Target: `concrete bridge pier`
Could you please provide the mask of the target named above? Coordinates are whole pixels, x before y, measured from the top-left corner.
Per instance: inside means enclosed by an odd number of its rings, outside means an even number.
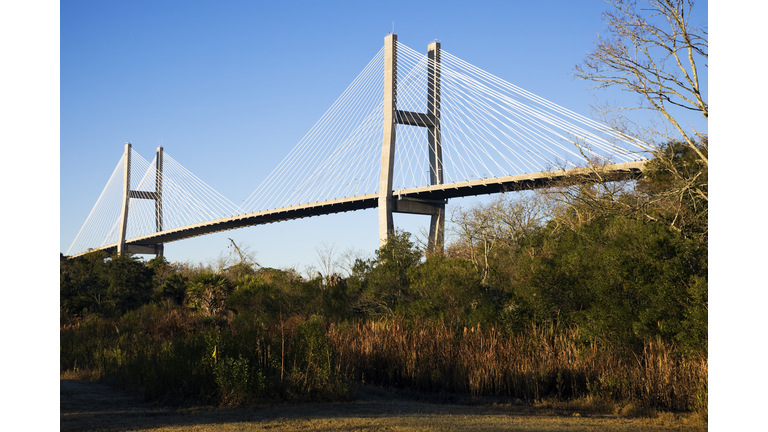
[[[122,206],[119,233],[119,239],[117,245],[117,254],[122,255],[126,250],[125,236],[127,227],[129,206],[130,202],[130,188],[131,158],[131,150],[132,144],[126,141],[124,155],[124,173],[123,177],[124,181]]]
[[[396,136],[396,124],[395,119],[397,106],[396,102],[397,62],[397,34],[390,34],[385,37],[384,93],[383,98],[383,135],[378,208],[380,247],[384,245],[394,230],[394,226],[392,213],[393,209],[393,176]]]
[[[428,45],[428,72],[427,76],[428,84],[427,114],[432,116],[433,124],[428,127],[429,160],[430,172],[430,185],[443,185],[443,162],[440,121],[441,101],[441,87],[440,83],[441,73],[440,67],[441,63],[441,44],[438,40]],[[444,249],[445,207],[447,201],[437,206],[431,216],[428,249],[429,253],[442,253]]]

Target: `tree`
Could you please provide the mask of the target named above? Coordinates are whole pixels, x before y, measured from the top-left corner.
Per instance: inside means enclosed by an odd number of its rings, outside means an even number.
[[[108,256],[106,252],[97,250],[76,258],[70,258],[60,254],[60,309],[63,316],[70,317],[81,316],[85,313],[102,312],[102,305],[107,299],[106,291],[109,283],[106,277],[105,262]]]
[[[332,277],[338,273],[339,263],[336,257],[335,244],[329,244],[323,241],[315,250],[317,254],[319,267],[320,265],[320,275],[325,278],[326,283],[330,281]]]
[[[539,249],[537,254],[522,254],[517,274],[518,280],[513,299],[519,310],[517,322],[535,317],[539,322],[558,321],[568,324],[579,324],[583,335],[607,337],[620,344],[632,344],[658,337],[695,349],[705,347],[707,334],[707,255],[704,245],[690,241],[658,224],[649,224],[637,219],[597,217],[574,229],[552,233],[553,224],[531,237],[529,247]]]
[[[150,301],[152,294],[152,281],[154,273],[146,264],[128,255],[109,257],[104,251],[94,251],[77,258],[60,257],[60,302],[62,313],[69,316],[81,316],[86,312],[91,313],[96,312],[111,316],[119,316]]]
[[[187,287],[189,282],[188,278],[187,278],[180,273],[172,273],[165,279],[156,292],[160,299],[167,299],[172,301],[179,305],[182,305],[186,296]]]
[[[528,194],[501,194],[488,204],[477,204],[466,209],[459,207],[454,209],[449,220],[451,224],[450,232],[454,238],[448,249],[448,255],[470,260],[481,274],[481,280],[485,283],[491,269],[490,260],[493,252],[499,246],[511,248],[517,245],[520,239],[539,228],[550,214],[551,208],[541,195],[532,193]]]
[[[598,217],[610,217],[641,218],[645,221],[661,224],[690,240],[706,241],[708,232],[708,170],[705,164],[691,148],[679,141],[672,141],[659,146],[656,152],[658,156],[645,163],[642,178],[634,182],[613,182],[605,180],[603,165],[593,162],[588,166],[590,174],[584,183],[576,185],[565,185],[549,189],[546,193],[565,204],[554,222],[563,227],[574,229]],[[704,146],[698,146],[707,155],[706,137]]]
[[[206,271],[195,276],[188,284],[187,293],[189,297],[189,304],[194,308],[200,310],[206,315],[214,315],[224,311],[224,302],[230,291],[231,287],[228,281],[224,276],[212,272]]]
[[[374,258],[367,260],[357,259],[350,275],[347,281],[352,299],[352,310],[356,313],[393,315],[397,307],[411,300],[408,274],[410,269],[418,265],[421,259],[422,255],[411,239],[411,234],[397,229],[389,237],[386,243],[376,250]]]
[[[108,284],[106,291],[107,302],[101,306],[106,312],[119,315],[149,302],[152,296],[152,281],[154,273],[143,261],[128,255],[115,255],[105,262],[105,273]]]
[[[456,324],[462,321],[467,325],[468,316],[479,309],[492,310],[492,304],[483,295],[485,290],[481,287],[480,274],[470,261],[462,259],[450,258],[440,255],[434,255],[418,266],[411,268],[409,272],[410,289],[414,299],[403,308],[407,316],[417,316],[422,318],[441,319],[449,323]],[[491,307],[478,307],[483,305]]]
[[[695,152],[704,163],[708,165],[708,158],[698,147],[705,132],[686,129],[676,117],[672,108],[676,107],[701,114],[704,119],[708,120],[708,106],[699,79],[701,61],[707,67],[708,34],[706,28],[699,28],[689,23],[693,6],[692,0],[647,0],[638,8],[635,0],[609,0],[616,11],[602,13],[610,35],[607,39],[599,35],[595,50],[589,53],[583,65],[576,67],[575,76],[580,79],[598,82],[597,88],[619,87],[623,90],[640,95],[643,103],[637,107],[628,107],[623,109],[648,109],[660,115],[680,135],[664,137],[663,142],[678,139]]]
[[[676,218],[660,218],[646,207],[658,201],[664,207],[679,206],[685,199],[693,204],[694,211],[703,212],[705,218],[708,200],[707,176],[708,164],[708,147],[707,132],[694,129],[679,117],[683,112],[699,114],[708,122],[708,104],[706,98],[706,88],[701,85],[702,72],[707,68],[708,52],[708,35],[706,25],[699,27],[691,22],[692,0],[608,0],[614,10],[603,13],[602,17],[607,27],[608,36],[599,36],[594,50],[588,54],[583,64],[576,67],[574,72],[575,78],[596,82],[596,89],[617,88],[640,96],[639,105],[615,108],[602,112],[621,114],[608,121],[614,128],[634,137],[637,144],[652,154],[657,163],[650,167],[655,176],[667,176],[665,189],[651,196],[637,197],[634,201],[624,199],[626,190],[615,190],[604,182],[597,166],[590,163],[594,176],[595,197],[612,205],[604,206],[592,199],[593,207],[605,215],[608,211],[641,214],[649,221],[659,222],[678,232],[682,232]],[[651,121],[649,126],[640,126],[629,119],[628,112],[645,109],[658,118],[660,122]],[[687,166],[681,158],[683,154],[696,156],[693,162],[689,156]],[[571,199],[580,194],[571,187]],[[585,203],[590,197],[582,194],[579,198]]]

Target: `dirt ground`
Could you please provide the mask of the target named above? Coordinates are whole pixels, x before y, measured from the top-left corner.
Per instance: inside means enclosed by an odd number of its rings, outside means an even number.
[[[470,430],[499,431],[683,431],[706,430],[706,426],[693,424],[685,418],[669,414],[650,419],[631,418],[547,409],[537,409],[511,404],[471,405],[432,403],[396,397],[390,393],[373,389],[358,392],[358,399],[352,402],[331,403],[281,404],[231,408],[198,407],[190,408],[174,408],[143,401],[140,397],[117,390],[103,383],[61,379],[60,384],[60,430],[65,431],[282,431],[456,431]]]

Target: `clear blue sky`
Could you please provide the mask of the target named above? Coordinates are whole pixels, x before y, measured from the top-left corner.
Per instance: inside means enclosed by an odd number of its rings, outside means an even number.
[[[208,184],[239,205],[301,139],[382,46],[384,37],[394,26],[400,42],[422,52],[433,39],[441,39],[443,49],[514,84],[579,113],[590,116],[589,105],[606,99],[636,103],[636,97],[616,92],[594,96],[587,83],[574,80],[570,73],[584,58],[603,25],[598,15],[610,6],[601,0],[540,2],[504,1],[280,2],[195,2],[191,1],[135,2],[73,1],[61,3],[60,250],[66,252],[99,195],[121,155],[126,140],[149,161],[161,141],[167,153]],[[205,261],[228,249],[228,237],[257,251],[256,260],[264,266],[302,268],[317,261],[316,246],[325,241],[340,251],[352,246],[370,254],[378,246],[376,209],[241,229],[167,244],[164,252],[170,261]],[[414,233],[429,223],[428,217],[395,215],[395,225]],[[699,22],[707,22],[706,2],[698,4]],[[474,199],[452,200],[451,204],[466,203]]]

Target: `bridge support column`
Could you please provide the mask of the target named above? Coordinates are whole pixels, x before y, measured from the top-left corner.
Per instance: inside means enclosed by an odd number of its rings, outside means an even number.
[[[396,92],[397,74],[397,34],[390,34],[385,37],[384,95],[383,110],[383,138],[378,205],[379,233],[380,247],[386,243],[390,234],[394,232],[392,190],[396,135],[396,124],[397,96]]]
[[[124,162],[124,177],[123,198],[123,202],[121,214],[119,233],[119,238],[117,244],[117,254],[121,255],[127,251],[126,248],[125,238],[126,234],[128,213],[130,200],[130,179],[131,157],[131,143],[127,141],[125,145]]]
[[[157,233],[163,230],[162,212],[162,191],[163,179],[162,175],[163,171],[163,147],[161,146],[157,148],[156,155],[156,189],[155,204],[156,226]]]
[[[441,44],[437,40],[428,45],[428,69],[427,78],[428,82],[427,107],[427,114],[432,116],[433,123],[428,129],[428,134],[430,177],[430,185],[443,185],[443,163],[440,122],[441,98],[440,71],[441,55]],[[443,202],[431,216],[428,244],[428,253],[442,253],[444,246],[445,207]]]
[[[156,228],[157,232],[161,232],[163,229],[162,195],[163,185],[163,146],[158,146],[156,153],[156,181],[155,202]],[[162,244],[155,245],[155,255],[159,256],[163,255],[164,249]]]

